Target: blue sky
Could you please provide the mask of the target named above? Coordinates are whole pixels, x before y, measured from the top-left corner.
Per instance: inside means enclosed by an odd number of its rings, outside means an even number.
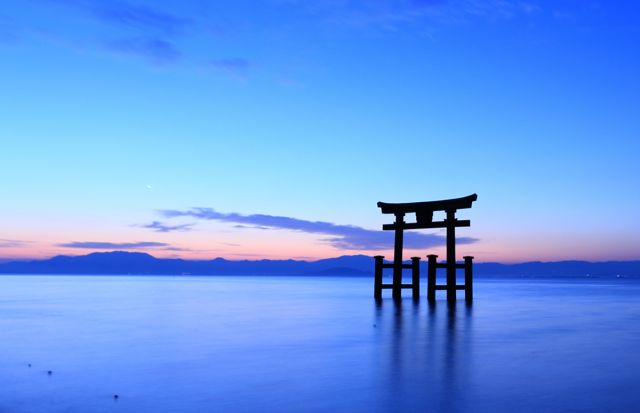
[[[147,251],[158,256],[253,258],[317,258],[355,253],[385,253],[375,232],[390,219],[380,214],[375,202],[418,201],[479,194],[473,209],[460,214],[472,219],[472,227],[459,233],[473,240],[460,248],[481,261],[640,259],[639,168],[640,25],[637,6],[632,2],[574,1],[443,0],[421,1],[274,0],[221,2],[183,1],[8,0],[0,12],[0,106],[2,110],[0,168],[4,196],[0,205],[0,257],[17,258],[83,253],[112,248]],[[223,216],[272,216],[310,223],[306,226],[268,226],[188,215],[168,216],[162,211],[187,211],[203,207]],[[356,226],[372,236],[369,244],[342,242],[345,232],[317,232],[318,222],[341,227]],[[441,232],[424,235],[432,244],[413,244],[417,255],[440,250]]]

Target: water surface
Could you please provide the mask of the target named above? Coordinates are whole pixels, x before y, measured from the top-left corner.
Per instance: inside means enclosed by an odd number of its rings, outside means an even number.
[[[0,281],[0,412],[488,412],[637,412],[640,405],[640,283],[625,281],[476,281],[474,305],[469,309],[462,300],[451,310],[443,300],[429,307],[424,298],[417,305],[409,297],[396,306],[388,297],[378,306],[372,298],[372,279],[317,277],[130,277],[86,276],[1,276]]]

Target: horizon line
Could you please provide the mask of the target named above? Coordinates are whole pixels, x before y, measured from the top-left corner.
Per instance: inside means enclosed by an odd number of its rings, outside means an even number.
[[[373,259],[375,255],[361,254],[347,254],[329,257],[309,259],[291,257],[289,258],[255,258],[235,259],[218,256],[206,259],[175,257],[158,257],[149,252],[143,251],[113,250],[109,251],[95,251],[84,254],[78,254],[74,255],[68,254],[60,254],[39,258],[28,257],[26,258],[0,257],[0,265],[15,262],[46,261],[58,257],[83,257],[95,254],[111,254],[116,253],[139,254],[147,255],[158,260],[179,260],[197,262],[206,262],[221,259],[232,262],[251,261],[285,261],[314,262],[345,257],[369,257]],[[599,263],[620,262],[633,262],[640,261],[640,258],[628,259],[610,259],[598,260],[576,259],[569,258],[560,260],[548,261],[537,260],[521,261],[474,261],[474,264],[492,264],[513,265],[533,263],[550,263],[573,262]],[[392,261],[392,257],[386,258],[385,256],[385,261]],[[426,263],[426,256],[420,257]],[[410,256],[402,259],[409,260]]]

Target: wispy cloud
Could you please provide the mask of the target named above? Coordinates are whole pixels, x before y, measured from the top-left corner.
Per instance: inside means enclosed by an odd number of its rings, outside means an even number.
[[[227,57],[219,55],[220,50],[229,50],[230,37],[239,36],[236,46],[253,50],[264,45],[260,40],[264,33],[276,33],[280,36],[295,38],[310,25],[317,25],[350,30],[354,27],[365,32],[398,31],[409,28],[408,33],[430,34],[435,23],[477,20],[496,20],[536,14],[540,9],[539,0],[399,0],[377,1],[349,0],[272,0],[260,3],[258,8],[276,16],[288,16],[294,8],[295,14],[305,17],[292,22],[282,19],[266,19],[259,32],[251,32],[251,27],[245,24],[247,16],[242,7],[220,6],[193,0],[178,2],[164,2],[148,0],[40,0],[40,4],[47,3],[44,13],[53,12],[52,17],[43,23],[49,36],[57,38],[55,43],[84,50],[93,48],[139,59],[154,65],[184,62],[185,67],[209,68],[212,72],[223,72],[237,78],[246,78],[257,65],[255,58],[243,58],[243,50],[232,50]],[[0,30],[0,42],[11,42],[15,40],[12,31]],[[281,83],[291,87],[300,83],[283,79]],[[225,37],[225,42],[212,42],[211,37]],[[66,25],[77,25],[76,30],[82,30],[80,36],[75,32]],[[235,32],[227,27],[243,27]],[[40,28],[33,26],[32,31],[43,32]],[[74,19],[66,19],[65,14],[72,14]],[[295,50],[291,50],[293,56],[300,53]]]
[[[177,60],[181,57],[181,53],[175,48],[173,44],[165,40],[154,38],[125,38],[109,41],[104,43],[104,47],[109,51],[121,54],[139,56],[154,64],[166,64]]]
[[[189,231],[191,230],[194,224],[169,225],[165,224],[160,221],[154,221],[149,224],[139,225],[143,228],[151,229],[157,232],[172,232],[176,231],[180,232]]]
[[[18,248],[23,247],[29,244],[31,244],[31,241],[18,240],[10,239],[0,239],[0,248]]]
[[[173,247],[166,247],[164,248],[161,249],[165,251],[186,252],[192,252],[196,250],[194,250],[189,248]]]
[[[540,8],[533,0],[529,1],[519,0],[400,0],[380,2],[366,2],[355,0],[344,0],[340,1],[326,0],[319,5],[314,4],[316,10],[324,10],[330,21],[341,25],[364,28],[375,28],[392,31],[397,30],[404,26],[416,24],[431,23],[446,23],[466,21],[476,18],[481,18],[491,20],[512,18],[517,16],[528,15],[538,12]]]
[[[232,223],[263,229],[280,229],[329,236],[323,240],[339,250],[387,250],[393,245],[393,234],[382,231],[371,230],[355,226],[334,224],[329,222],[304,220],[290,217],[260,214],[246,215],[235,213],[222,213],[209,208],[193,208],[189,210],[165,210],[159,211],[165,218],[186,217]],[[416,232],[405,232],[405,247],[410,248],[424,248],[443,245],[446,237],[436,234],[428,234]],[[461,237],[457,239],[458,243],[471,243],[477,240],[472,238]]]
[[[87,11],[100,20],[105,22],[146,31],[155,32],[170,35],[185,31],[192,26],[194,22],[190,19],[178,15],[149,6],[135,5],[119,1],[114,2],[95,1],[88,3]]]
[[[273,229],[272,227],[255,225],[249,225],[237,224],[232,227],[239,229],[255,229],[266,230]]]
[[[68,248],[91,249],[129,249],[152,248],[156,248],[169,247],[169,244],[160,242],[136,242],[122,243],[106,242],[84,241],[75,241],[73,242],[58,244],[58,246]]]
[[[196,66],[207,59],[202,56],[197,57],[193,47],[185,47],[197,41],[215,36],[220,30],[216,22],[212,22],[208,13],[199,16],[193,9],[209,10],[209,6],[203,6],[186,0],[184,4],[152,1],[102,0],[39,0],[50,5],[52,12],[70,12],[82,18],[90,24],[82,26],[87,35],[82,37],[84,41],[68,36],[67,31],[51,30],[61,39],[60,44],[68,43],[69,47],[76,47],[80,44],[97,48],[98,50],[141,59],[154,65],[174,63],[184,58],[187,63]],[[237,58],[215,59],[207,62],[205,66],[227,72],[235,76],[245,77],[248,66],[246,59]],[[2,30],[0,30],[0,43],[2,40]],[[52,19],[52,26],[56,20]]]
[[[49,3],[68,8],[86,16],[101,22],[114,25],[152,33],[170,35],[185,31],[196,22],[191,19],[157,6],[157,1],[153,6],[123,1],[85,0],[45,0]]]

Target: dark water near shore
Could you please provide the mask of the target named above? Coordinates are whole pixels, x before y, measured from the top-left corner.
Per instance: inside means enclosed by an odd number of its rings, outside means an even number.
[[[443,300],[430,308],[424,299],[417,305],[408,297],[398,307],[388,298],[378,307],[372,298],[372,280],[355,278],[209,277],[1,276],[0,281],[0,412],[475,412],[640,412],[640,281],[476,281],[474,306],[468,309],[462,300],[451,310]]]

